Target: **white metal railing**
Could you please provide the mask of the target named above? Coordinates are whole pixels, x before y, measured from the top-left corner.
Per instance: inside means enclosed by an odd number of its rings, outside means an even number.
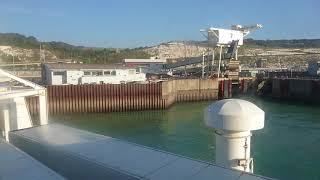
[[[32,88],[20,89],[11,89],[7,91],[0,92],[0,125],[2,124],[2,128],[0,127],[4,133],[7,141],[8,139],[8,132],[13,130],[17,130],[31,127],[33,123],[30,123],[31,119],[28,110],[26,106],[25,97],[32,96],[39,96],[39,113],[40,125],[48,124],[48,115],[46,93],[46,88],[34,83],[24,79],[20,78],[9,73],[1,69],[0,70],[0,76],[14,80],[22,84]]]

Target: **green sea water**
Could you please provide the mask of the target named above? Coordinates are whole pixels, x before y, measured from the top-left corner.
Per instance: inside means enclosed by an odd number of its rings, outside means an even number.
[[[99,113],[87,113],[63,115],[51,117],[51,121],[65,124],[71,126],[114,137],[128,141],[156,148],[197,159],[208,161],[214,161],[214,150],[215,146],[213,130],[205,127],[203,120],[203,109],[212,102],[196,102],[194,103],[185,103],[177,104],[166,110],[135,112]],[[254,103],[265,111],[266,115],[265,127],[264,129],[253,132],[251,152],[254,159],[254,173],[270,177],[282,179],[320,179],[320,105],[307,105],[303,103],[286,102],[270,100],[250,98],[244,97],[248,100]]]

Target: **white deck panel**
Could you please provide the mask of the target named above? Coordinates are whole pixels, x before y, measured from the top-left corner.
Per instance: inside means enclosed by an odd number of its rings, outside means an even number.
[[[204,163],[185,158],[178,157],[177,160],[161,168],[155,172],[147,176],[149,178],[154,180],[173,179],[187,179],[191,177],[200,171],[200,170],[209,166],[209,164]]]
[[[0,139],[0,180],[18,180],[23,179],[42,180],[46,179],[47,180],[60,180],[64,179],[64,178],[34,159],[25,153],[20,150],[16,148],[12,145],[5,142]]]
[[[144,179],[230,179],[269,179],[267,178],[220,167],[213,164],[199,161],[173,154],[157,150],[136,144],[123,141],[113,138],[92,133],[58,124],[52,124],[44,126],[22,130],[13,132],[14,134],[38,143],[43,144],[52,148],[58,149],[71,155],[87,160],[105,167],[110,167],[120,172],[124,172],[137,178]]]

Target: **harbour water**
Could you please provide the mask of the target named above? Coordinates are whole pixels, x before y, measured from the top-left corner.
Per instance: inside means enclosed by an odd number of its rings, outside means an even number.
[[[203,109],[212,102],[197,102],[195,103],[187,103],[177,104],[166,110],[135,112],[99,113],[87,113],[63,115],[51,117],[51,121],[64,124],[102,134],[114,137],[128,141],[190,157],[207,161],[214,161],[214,148],[215,146],[213,132],[211,129],[206,128],[203,122]],[[252,145],[252,156],[255,162],[254,173],[281,179],[320,179],[320,106],[314,105],[308,105],[301,103],[288,102],[251,98],[245,97],[244,99],[251,101],[264,110],[266,114],[265,128],[259,131],[253,132]]]

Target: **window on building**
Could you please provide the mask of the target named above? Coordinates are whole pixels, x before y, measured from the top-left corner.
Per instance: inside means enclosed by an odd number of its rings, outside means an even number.
[[[136,72],[136,70],[132,69],[130,70],[129,71],[129,75],[134,75]]]
[[[111,75],[111,72],[109,71],[104,71],[104,75],[107,76]]]
[[[97,71],[92,71],[92,76],[97,76],[98,75]]]
[[[97,74],[98,76],[102,76],[103,74],[103,72],[102,71],[98,71]]]
[[[111,72],[111,75],[116,76],[116,71],[115,70]]]
[[[84,71],[84,75],[89,76],[91,75],[91,72],[89,71]]]
[[[57,71],[52,73],[54,74],[52,75],[65,75],[65,72],[63,71]]]
[[[102,76],[103,72],[101,71],[92,71],[92,76]]]

